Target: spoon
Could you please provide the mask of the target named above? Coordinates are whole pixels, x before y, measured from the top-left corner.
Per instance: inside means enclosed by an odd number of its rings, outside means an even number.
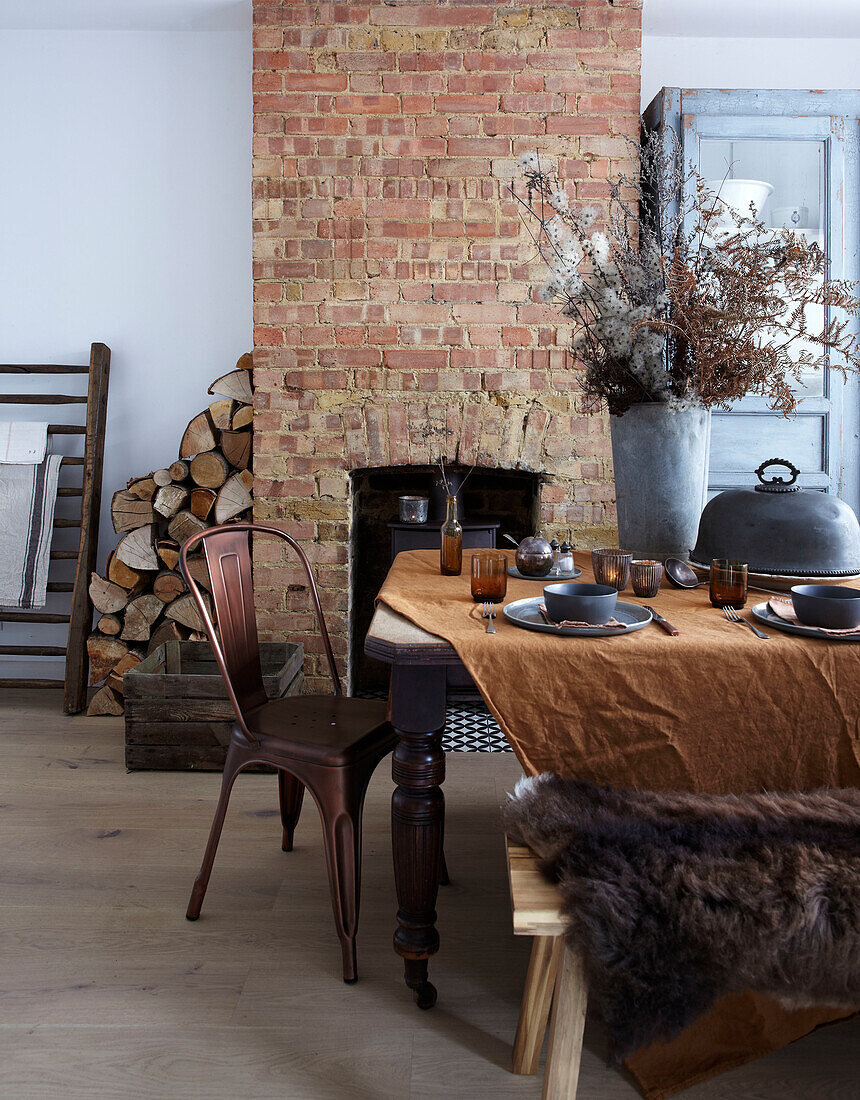
[[[688,564],[680,559],[673,557],[665,559],[664,567],[667,578],[676,588],[691,589],[697,588],[708,581],[699,581],[698,576]]]
[[[670,557],[664,561],[664,570],[669,580],[675,587],[685,589],[694,589],[702,585],[706,585],[710,582],[706,580],[700,581],[692,568],[685,562],[678,558]],[[750,590],[785,596],[785,592],[751,585],[747,585]]]

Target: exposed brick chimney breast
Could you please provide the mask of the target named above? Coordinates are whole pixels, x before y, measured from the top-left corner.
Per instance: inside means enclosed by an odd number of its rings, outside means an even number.
[[[328,3],[254,1],[254,122],[255,512],[258,519],[281,521],[301,541],[317,570],[336,653],[345,663],[348,631],[350,469],[429,462],[442,448],[451,461],[542,472],[541,521],[549,528],[572,528],[581,547],[615,537],[609,435],[605,418],[582,413],[575,365],[565,351],[570,335],[556,311],[536,300],[542,269],[507,186],[519,174],[515,158],[533,148],[557,158],[562,178],[575,182],[577,198],[605,208],[608,176],[630,160],[625,138],[639,136],[640,0],[546,0],[526,6],[456,0]],[[274,549],[258,553],[257,578],[263,631],[305,641],[311,687],[324,684],[308,603],[299,572]]]

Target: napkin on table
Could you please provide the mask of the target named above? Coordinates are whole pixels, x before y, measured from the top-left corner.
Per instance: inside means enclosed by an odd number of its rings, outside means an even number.
[[[544,604],[540,604],[539,608],[542,615],[549,625],[553,625],[560,629],[563,628],[598,628],[603,629],[608,628],[622,630],[627,630],[627,624],[621,622],[613,617],[603,624],[595,624],[584,622],[566,620],[558,622],[551,619]]]

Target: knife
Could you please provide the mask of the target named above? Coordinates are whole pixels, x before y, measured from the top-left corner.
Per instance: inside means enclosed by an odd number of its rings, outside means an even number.
[[[679,636],[679,631],[653,608],[649,605],[644,605],[646,609],[650,612],[655,622],[670,635],[675,636]]]

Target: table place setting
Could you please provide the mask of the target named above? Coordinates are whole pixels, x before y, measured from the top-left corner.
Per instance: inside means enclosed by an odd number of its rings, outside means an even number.
[[[646,626],[651,620],[651,613],[637,605],[629,604],[618,604],[613,615],[600,624],[568,619],[556,620],[550,617],[540,597],[533,597],[509,603],[503,609],[504,617],[515,626],[534,631],[565,637],[601,637],[634,631]]]
[[[514,601],[503,608],[504,617],[514,625],[525,629],[571,637],[600,637],[641,629],[651,620],[651,612],[634,604],[619,602],[617,590],[609,585],[580,583],[561,583],[544,586],[543,597],[536,596]]]
[[[638,630],[654,620],[670,635],[677,636],[680,632],[652,608],[618,601],[618,595],[631,581],[635,596],[653,598],[661,588],[663,563],[652,560],[634,560],[632,554],[612,548],[592,551],[592,564],[596,584],[549,583],[581,577],[583,571],[574,563],[572,550],[567,542],[548,541],[538,534],[519,541],[505,535],[516,549],[516,565],[510,567],[499,551],[477,551],[473,553],[471,568],[471,590],[473,602],[483,602],[482,619],[489,620],[485,633],[496,633],[494,604],[503,600],[506,593],[502,572],[518,580],[541,581],[544,585],[543,594],[512,601],[502,608],[503,617],[517,627],[567,637],[601,637]]]
[[[781,630],[808,637],[815,637],[833,640],[860,642],[860,589],[819,585],[793,587],[791,597],[773,595],[768,600],[753,606],[751,610],[754,617]],[[820,624],[814,625],[809,617],[816,618],[815,604],[824,601],[842,604],[836,610],[826,607],[818,612]],[[847,621],[853,621],[851,626],[829,626],[824,623]],[[795,588],[811,590],[830,590],[832,595],[826,596],[821,591],[795,592]],[[797,602],[800,603],[802,619],[797,609]],[[803,604],[804,595],[812,603]]]

